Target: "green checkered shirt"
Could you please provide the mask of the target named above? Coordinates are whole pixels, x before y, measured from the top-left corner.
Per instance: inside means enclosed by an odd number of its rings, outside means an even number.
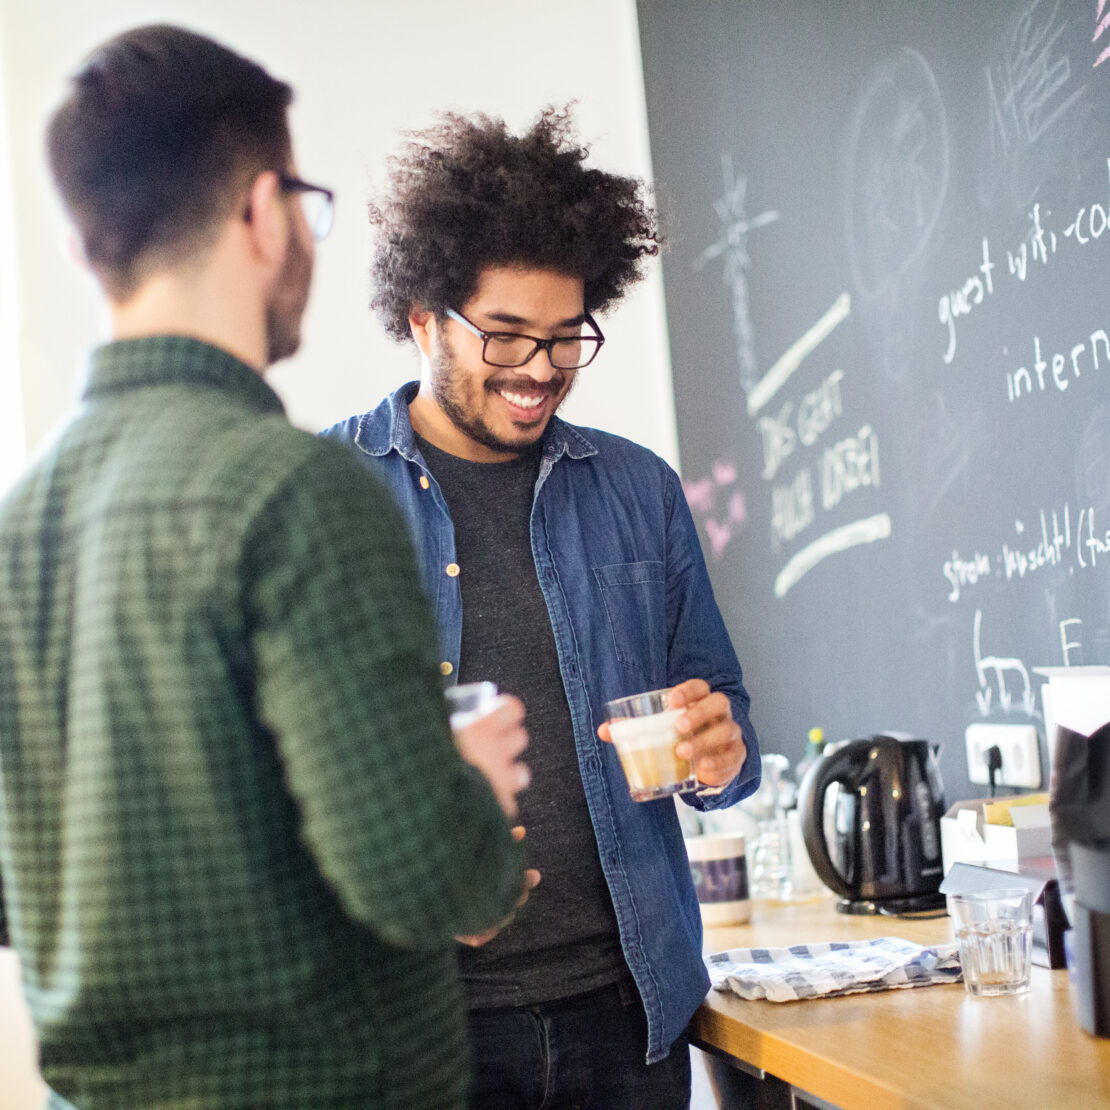
[[[431,625],[403,523],[389,498],[345,450],[292,428],[263,378],[229,355],[193,339],[167,337],[117,342],[94,352],[85,400],[67,427],[0,505],[0,932],[18,951],[47,1083],[74,1106],[107,1110],[265,1108],[457,1107],[467,1080],[465,1033],[452,936],[487,928],[510,910],[521,884],[523,857],[484,779],[456,756],[445,719]]]

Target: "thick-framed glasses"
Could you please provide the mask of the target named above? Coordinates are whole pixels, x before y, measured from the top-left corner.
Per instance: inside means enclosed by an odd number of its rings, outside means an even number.
[[[504,368],[525,366],[540,350],[545,350],[552,366],[558,369],[571,370],[583,368],[592,362],[605,340],[597,324],[587,312],[583,320],[595,333],[546,339],[518,333],[483,331],[456,310],[448,308],[445,314],[466,328],[483,341],[482,358],[487,364]]]
[[[332,190],[306,182],[290,175],[279,174],[279,185],[282,192],[298,194],[309,230],[316,240],[323,240],[332,228],[334,209],[334,194]]]

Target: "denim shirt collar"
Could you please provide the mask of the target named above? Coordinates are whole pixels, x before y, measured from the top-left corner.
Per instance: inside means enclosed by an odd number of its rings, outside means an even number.
[[[378,407],[360,416],[354,439],[355,445],[367,455],[382,457],[394,451],[410,462],[421,462],[410,419],[409,406],[417,394],[420,382],[410,381],[393,392]],[[550,420],[543,437],[543,461],[549,465],[565,454],[570,459],[581,459],[597,454],[597,446],[579,429],[556,416]]]

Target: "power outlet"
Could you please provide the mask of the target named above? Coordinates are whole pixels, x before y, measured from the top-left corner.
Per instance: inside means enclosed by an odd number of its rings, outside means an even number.
[[[967,727],[965,736],[970,782],[986,784],[990,781],[985,753],[996,744],[1002,755],[1002,765],[996,777],[997,784],[1013,787],[1040,788],[1042,781],[1037,732],[1032,725],[1017,725],[978,723]]]

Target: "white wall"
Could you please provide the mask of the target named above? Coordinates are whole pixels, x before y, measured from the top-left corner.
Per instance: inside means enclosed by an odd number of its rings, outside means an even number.
[[[363,210],[371,185],[383,180],[385,156],[397,148],[400,132],[426,126],[439,109],[488,111],[519,127],[529,123],[542,105],[576,99],[579,134],[592,145],[595,164],[620,172],[649,177],[647,134],[634,0],[474,0],[315,0],[311,5],[280,5],[268,0],[96,0],[0,0],[0,45],[10,124],[18,281],[22,298],[17,320],[28,450],[40,443],[75,397],[83,354],[100,333],[89,280],[79,273],[60,246],[62,226],[41,155],[43,118],[68,74],[89,49],[116,31],[141,22],[172,20],[213,35],[292,83],[298,93],[291,118],[302,176],[337,189],[336,227],[321,249],[301,354],[273,370],[270,380],[282,395],[295,423],[314,430],[375,404],[387,391],[418,373],[414,349],[388,341],[367,308],[369,237]],[[677,447],[658,263],[649,278],[602,324],[609,340],[600,359],[585,373],[564,411],[568,418],[627,434],[676,463]]]
[[[542,105],[576,99],[579,133],[593,145],[594,163],[621,173],[649,177],[649,157],[634,0],[326,0],[284,5],[268,0],[0,0],[0,64],[10,147],[15,239],[8,241],[0,185],[0,375],[13,373],[14,357],[5,347],[4,311],[15,333],[27,450],[40,445],[77,397],[83,353],[101,337],[91,282],[79,273],[60,246],[63,228],[41,156],[43,119],[66,77],[89,49],[124,27],[154,21],[178,22],[209,34],[259,61],[298,90],[292,121],[299,165],[304,177],[332,186],[338,193],[336,226],[320,250],[302,352],[271,375],[295,422],[313,430],[371,406],[393,387],[418,373],[415,354],[385,339],[367,308],[369,236],[362,213],[371,183],[382,181],[385,156],[396,148],[400,131],[426,126],[436,110],[488,111],[519,127],[528,124]],[[602,324],[609,341],[598,361],[586,371],[564,411],[570,419],[629,435],[676,464],[677,448],[659,264],[648,279]],[[0,960],[0,1110],[26,1110],[40,1098],[29,1067],[30,1039],[13,960]],[[11,401],[0,415],[0,435],[12,460],[22,452],[22,430]],[[13,246],[18,299],[5,276],[3,258]]]
[[[11,194],[11,176],[9,167],[4,88],[0,81],[0,490],[4,489],[18,471],[24,458],[25,446],[21,382],[18,372],[17,321],[17,295],[15,274],[14,215]]]

